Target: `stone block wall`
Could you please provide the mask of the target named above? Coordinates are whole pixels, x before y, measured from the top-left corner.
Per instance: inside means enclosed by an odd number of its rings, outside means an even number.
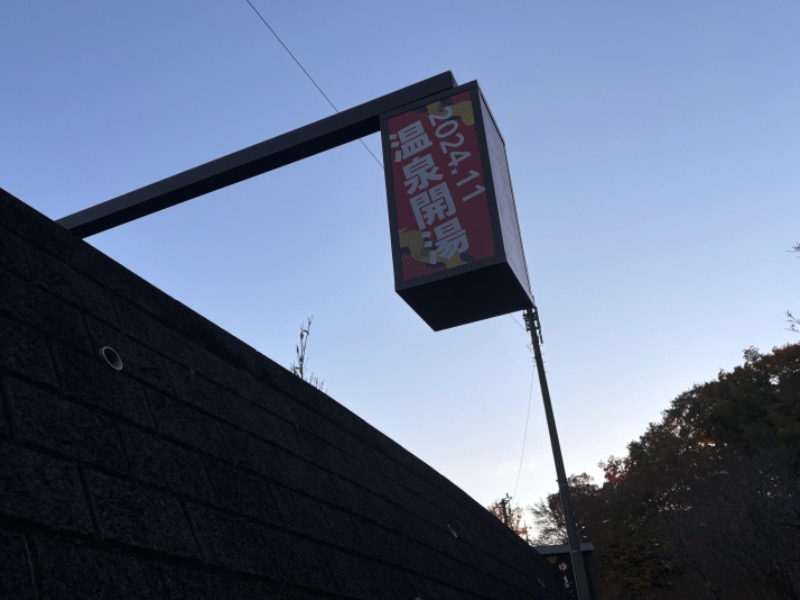
[[[553,569],[532,549],[453,484],[338,403],[154,287],[4,191],[0,190],[0,598],[7,600],[50,599],[345,599],[428,600],[560,598],[565,594]],[[114,370],[98,351],[110,346],[122,360],[123,370]]]

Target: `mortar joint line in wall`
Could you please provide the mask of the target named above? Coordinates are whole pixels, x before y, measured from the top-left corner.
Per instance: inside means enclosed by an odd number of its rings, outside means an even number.
[[[101,539],[102,534],[96,515],[96,508],[86,479],[84,467],[79,464],[77,468],[81,486],[92,523],[95,539]]]
[[[207,560],[204,554],[203,549],[198,536],[195,525],[189,514],[185,501],[179,501],[184,518],[186,521],[198,554],[202,562],[206,564]]]
[[[25,517],[17,517],[5,514],[0,514],[0,529],[21,534],[26,537],[31,536],[45,536],[62,540],[70,540],[82,545],[101,548],[116,544],[116,542],[109,542],[97,537],[96,532],[86,533],[76,530],[66,530],[62,527],[53,526]]]
[[[158,565],[159,566],[155,569],[158,578],[159,584],[163,590],[169,590],[168,583],[164,574],[162,566]]]
[[[151,395],[148,391],[148,387],[140,383],[141,390],[147,412],[153,427],[153,431],[154,431],[160,434],[159,428],[159,424],[156,419],[155,415],[152,408],[152,402],[150,396]]]
[[[23,277],[33,284],[34,273],[34,269],[32,267],[32,262],[29,255],[28,246],[29,244],[25,241],[23,241],[24,246],[22,252],[25,262],[25,266],[27,267],[30,277]],[[21,236],[17,236],[22,242],[22,238]],[[14,233],[16,236],[16,232],[11,232]]]
[[[140,560],[158,561],[166,565],[202,569],[222,573],[240,572],[223,567],[217,567],[212,564],[204,562],[195,557],[172,554],[168,552],[129,544],[110,539],[105,539],[77,531],[69,531],[35,522],[31,523],[27,520],[9,520],[0,515],[0,526],[9,531],[18,532],[26,536],[37,536],[58,540],[63,543],[70,543],[102,552],[113,553]]]
[[[24,320],[13,315],[5,315],[3,318],[18,326],[22,327],[41,336],[44,340],[47,350],[47,358],[50,362],[50,372],[54,374],[56,382],[54,385],[50,383],[18,371],[13,370],[0,365],[0,374],[5,373],[6,377],[15,379],[31,385],[39,389],[56,393],[60,393],[59,383],[60,379],[53,359],[49,336],[45,331],[37,327],[32,326]]]
[[[127,336],[123,331],[122,326],[124,322],[122,318],[122,315],[119,309],[118,304],[122,299],[118,293],[114,291],[107,288],[101,284],[94,282],[99,287],[103,289],[106,293],[112,296],[112,299],[110,303],[112,313],[116,319],[116,320],[119,325],[119,330],[121,334]]]
[[[24,536],[25,542],[25,551],[34,592],[34,597],[38,598],[42,597],[44,588],[43,587],[40,570],[41,568],[39,562],[35,544],[31,536],[26,532]]]
[[[121,426],[119,422],[113,419],[113,424],[119,446],[126,464],[128,473],[132,479],[133,467],[133,461],[123,438]]]
[[[2,369],[0,372],[0,401],[7,428],[7,433],[9,440],[15,440],[15,427],[14,422],[11,417],[11,409],[10,405],[11,401],[11,396],[9,387],[7,381],[7,376]]]
[[[439,548],[428,543],[426,539],[414,535],[410,535],[406,538],[418,544],[437,555],[442,555],[448,557],[455,562],[474,570],[474,565],[464,561],[459,558],[450,556],[446,554]],[[398,532],[388,527],[382,522],[373,519],[369,516],[350,510],[347,508],[335,506],[326,501],[322,501],[325,505],[341,511],[369,522],[390,534],[396,535]],[[493,557],[480,547],[470,544],[469,545],[490,558]],[[343,549],[339,547],[317,538],[310,538],[334,548]],[[350,553],[374,559],[374,557],[344,548]],[[382,562],[386,564],[391,564],[402,568],[402,565],[398,565],[385,560],[380,560],[376,562]],[[436,525],[419,518],[422,523],[426,525]]]
[[[104,465],[93,462],[87,459],[78,457],[41,445],[34,441],[22,440],[12,440],[12,445],[16,447],[31,451],[43,456],[53,458],[59,461],[68,462],[77,469],[83,468],[92,470],[118,479],[122,477],[129,477],[129,474],[108,467]]]

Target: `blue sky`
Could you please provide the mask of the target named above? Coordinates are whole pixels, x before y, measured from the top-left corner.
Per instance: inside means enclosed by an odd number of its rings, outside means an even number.
[[[800,239],[800,40],[800,4],[792,0],[742,1],[464,2],[456,4],[252,0],[340,110],[451,69],[460,83],[478,79],[505,138],[529,270],[543,325],[548,376],[568,472],[597,472],[597,461],[619,453],[682,391],[740,363],[742,349],[754,345],[764,350],[798,339],[782,322],[786,309],[800,310],[800,262],[787,250]],[[484,505],[515,490],[533,371],[520,315],[502,317],[434,334],[394,292],[383,172],[357,141],[88,239],[91,244],[281,364],[289,366],[301,321],[314,314],[309,364],[335,398],[458,484]],[[243,0],[40,1],[0,4],[0,186],[55,219],[332,114],[332,110]],[[529,430],[515,502],[526,505],[557,489],[538,387],[534,386]],[[380,156],[376,134],[363,141]]]

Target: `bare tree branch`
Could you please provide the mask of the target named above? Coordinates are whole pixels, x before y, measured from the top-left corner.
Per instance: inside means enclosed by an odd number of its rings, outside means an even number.
[[[306,322],[300,324],[299,343],[295,346],[296,356],[295,362],[290,365],[290,371],[301,379],[309,383],[321,391],[325,392],[324,380],[320,380],[316,375],[307,370],[307,365],[309,360],[307,354],[307,347],[311,326],[313,319],[313,315],[306,320]]]

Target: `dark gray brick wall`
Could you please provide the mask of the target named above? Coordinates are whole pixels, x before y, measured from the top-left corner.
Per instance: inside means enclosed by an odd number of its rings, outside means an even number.
[[[9,600],[33,600],[36,596],[29,560],[27,541],[23,535],[16,533],[9,533],[1,532],[0,537],[0,597]]]
[[[558,578],[544,560],[458,488],[351,412],[0,189],[0,599],[216,599],[505,600],[564,597]],[[101,346],[113,346],[125,363],[122,372],[111,369],[99,356]]]

